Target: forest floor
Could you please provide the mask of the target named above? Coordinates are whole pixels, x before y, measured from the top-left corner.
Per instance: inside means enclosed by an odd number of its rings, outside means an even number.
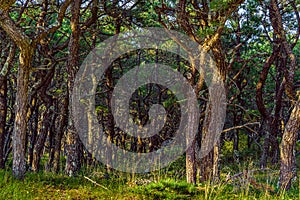
[[[68,177],[62,174],[56,174],[43,172],[39,173],[27,173],[25,180],[21,181],[15,180],[12,176],[10,171],[0,170],[0,199],[16,199],[20,200],[35,199],[131,199],[224,199],[299,199],[299,178],[294,182],[291,191],[284,192],[277,189],[277,183],[278,171],[263,171],[249,170],[246,178],[245,173],[238,173],[232,176],[228,174],[221,174],[221,181],[215,184],[205,183],[194,185],[188,184],[182,179],[177,179],[167,178],[167,175],[159,174],[154,175],[145,178],[145,175],[133,177],[120,176],[115,173],[110,175],[96,172],[91,173],[83,172],[76,177]]]

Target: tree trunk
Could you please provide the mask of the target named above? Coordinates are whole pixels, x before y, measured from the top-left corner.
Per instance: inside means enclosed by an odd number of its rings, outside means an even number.
[[[40,160],[42,155],[42,151],[44,147],[47,136],[51,123],[51,117],[52,111],[50,107],[51,107],[51,104],[47,105],[46,104],[46,109],[43,114],[42,122],[39,135],[38,134],[38,138],[34,147],[33,156],[32,169],[34,172],[38,172],[40,168]]]
[[[60,107],[60,116],[59,125],[55,138],[54,152],[53,171],[57,173],[59,172],[60,168],[60,161],[61,145],[62,145],[61,143],[65,128],[68,120],[67,116],[68,112],[68,107],[69,103],[68,96],[65,96],[67,97],[63,100],[63,104],[61,109]]]
[[[201,154],[200,165],[200,181],[202,182],[210,180],[212,177],[213,168],[214,152],[214,148],[210,148],[212,149],[208,152],[207,151],[207,155],[203,156]],[[210,137],[206,134],[208,134],[208,129],[211,118],[211,106],[210,102],[207,102],[206,113],[205,119],[202,130],[202,135],[201,144],[203,145],[204,142],[206,142],[206,137]]]
[[[21,51],[20,59],[20,63],[18,73],[17,88],[18,88],[16,96],[16,104],[15,106],[16,110],[16,114],[14,126],[13,141],[13,175],[19,179],[23,179],[25,175],[26,169],[25,154],[26,156],[26,146],[27,120],[27,110],[28,104],[27,106],[28,94],[28,86],[30,69],[29,68],[31,61],[32,56],[32,52],[26,52],[26,55]]]
[[[72,105],[72,90],[73,90],[77,67],[79,67],[79,51],[80,29],[79,24],[80,14],[80,10],[81,0],[74,0],[71,4],[71,11],[72,15],[71,20],[71,28],[72,32],[69,44],[69,52],[70,52],[67,65],[68,79],[69,103],[69,114],[68,123],[67,144],[66,146],[67,158],[65,170],[69,176],[74,176],[79,170],[81,166],[80,159],[80,145],[78,133],[76,132],[71,105]]]
[[[222,123],[223,127],[223,121],[219,121],[223,116],[225,120],[225,113],[221,113],[225,110],[219,107],[225,106],[227,105],[221,105],[226,102],[225,95],[225,88],[222,84],[226,81],[227,69],[225,59],[225,55],[222,49],[222,44],[216,32],[216,37],[212,38],[209,43],[213,44],[212,51],[214,61],[218,70],[218,74],[214,75],[215,82],[211,83],[213,85],[217,85],[209,89],[209,94],[210,98],[206,105],[205,118],[202,130],[201,153],[203,150],[208,153],[203,157],[201,154],[200,169],[201,181],[205,181],[212,180],[214,181],[219,180],[220,139],[220,133],[212,133],[215,132],[210,130],[215,128],[212,127],[217,127],[220,125],[217,123]],[[205,43],[202,47],[207,51],[211,48]],[[206,146],[208,144],[213,145],[207,147],[203,149],[203,146]],[[211,148],[209,153],[207,148]],[[217,134],[215,135],[209,135],[211,134]],[[214,99],[214,102],[211,100]]]
[[[53,166],[54,157],[55,149],[54,147],[55,143],[55,136],[57,133],[56,122],[58,115],[58,104],[57,99],[54,98],[53,100],[54,100],[53,112],[53,116],[50,123],[49,132],[49,158],[46,167],[46,171],[49,172],[50,172]]]
[[[4,76],[0,75],[0,169],[4,169],[5,165],[4,160],[4,152],[5,134],[6,118],[7,112],[7,103],[6,99],[7,91],[7,81],[6,76]]]
[[[35,96],[32,100],[31,106],[32,108],[31,118],[29,120],[29,131],[28,135],[29,139],[28,150],[27,162],[29,167],[29,170],[31,170],[33,160],[34,148],[34,147],[36,143],[36,139],[38,131],[39,112],[39,105],[37,105],[37,99]]]
[[[189,124],[188,128],[187,129],[187,136],[186,140],[187,144],[191,144],[191,146],[187,149],[186,154],[186,172],[187,182],[189,183],[196,184],[197,167],[196,154],[196,148],[197,140],[196,142],[197,137],[191,137],[194,133],[198,133],[198,129],[193,125],[199,123],[199,119],[196,114],[197,112],[194,107],[193,105],[188,105],[188,114],[189,112],[187,124]],[[189,96],[188,98],[192,99],[193,98]]]
[[[195,146],[195,141],[196,143],[195,139],[192,143],[192,145],[187,149],[186,154],[186,173],[187,183],[197,184],[196,183],[196,173],[197,175],[196,167],[196,163]],[[189,142],[188,140],[187,142]]]
[[[7,34],[13,40],[20,50],[18,75],[17,84],[17,89],[15,111],[15,117],[13,139],[13,175],[19,179],[23,179],[25,175],[26,169],[25,155],[26,151],[26,144],[27,116],[28,85],[29,79],[30,69],[32,58],[34,53],[32,45],[29,38],[23,33],[18,29],[12,20],[9,16],[8,11],[10,7],[15,1],[12,0],[4,4],[1,0],[0,9],[1,14],[0,19],[0,25]]]
[[[262,125],[262,133],[263,133],[265,137],[264,136],[263,150],[260,162],[260,166],[263,170],[266,167],[269,155],[270,143],[270,125],[270,119],[265,119],[267,120],[263,120]]]
[[[106,85],[106,86],[108,89],[106,101],[106,103],[108,107],[107,119],[106,120],[105,126],[107,137],[107,143],[108,141],[107,149],[103,149],[106,153],[106,160],[107,160],[111,163],[114,158],[114,156],[110,150],[111,148],[111,143],[114,141],[115,137],[115,132],[114,127],[115,129],[114,118],[112,113],[112,109],[110,103],[111,98],[112,100],[113,88],[113,83],[112,72],[111,70],[107,70],[106,75],[105,75],[107,80]],[[140,152],[141,150],[139,142],[141,140],[137,139],[137,144],[135,144],[137,149],[137,152]],[[109,172],[111,171],[111,166],[107,165],[106,168],[108,173]]]
[[[4,154],[5,154],[4,150],[6,134],[5,128],[6,128],[7,107],[7,90],[8,92],[7,83],[7,76],[10,69],[15,56],[16,51],[16,47],[13,43],[11,47],[10,46],[10,51],[7,58],[0,71],[0,169],[4,169],[5,165],[5,161]]]
[[[265,105],[263,97],[263,89],[265,85],[269,71],[270,68],[273,63],[278,56],[280,49],[278,45],[274,45],[273,47],[272,54],[267,58],[265,62],[262,70],[260,74],[259,80],[256,86],[256,101],[257,107],[262,117],[262,128],[263,128],[262,132],[265,136],[262,155],[260,164],[261,168],[265,168],[268,159],[270,146],[270,143],[274,137],[272,138],[271,131],[273,118],[272,114],[268,111]],[[279,41],[276,39],[274,39],[274,43],[279,44]]]
[[[281,161],[280,166],[280,185],[281,189],[287,190],[290,189],[292,179],[296,177],[296,166],[295,147],[298,133],[300,126],[300,97],[299,95],[298,100],[295,104],[291,114],[289,120],[286,125],[283,136],[282,141],[280,145],[280,157]]]

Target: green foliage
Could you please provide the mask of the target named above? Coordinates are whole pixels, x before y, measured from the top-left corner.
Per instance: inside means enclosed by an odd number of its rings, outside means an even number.
[[[110,174],[108,179],[95,175],[95,168],[93,174],[87,174],[84,171],[80,176],[74,177],[69,177],[60,174],[44,173],[32,174],[34,173],[28,173],[24,181],[19,181],[12,178],[10,171],[0,170],[0,199],[16,199],[20,200],[41,199],[297,199],[299,196],[299,191],[298,182],[294,182],[292,189],[288,192],[284,192],[279,190],[270,191],[257,188],[250,184],[245,183],[245,180],[241,179],[226,182],[222,181],[218,183],[201,183],[196,185],[188,184],[183,180],[179,180],[170,178],[161,179],[160,181],[152,181],[149,179],[140,179],[140,177],[147,177],[147,175],[140,175],[128,181],[121,173]],[[277,183],[278,171],[272,172],[260,172],[254,175],[258,184],[267,184],[271,187],[275,188]],[[83,177],[89,176],[96,184]]]
[[[185,182],[179,182],[171,179],[167,179],[161,181],[157,183],[152,183],[146,186],[142,186],[138,187],[133,190],[134,191],[141,194],[147,199],[190,199],[194,196],[198,194],[199,194],[199,192],[196,187],[196,186],[189,184]]]

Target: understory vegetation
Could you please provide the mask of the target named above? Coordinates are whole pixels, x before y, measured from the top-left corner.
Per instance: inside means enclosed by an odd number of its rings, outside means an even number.
[[[0,199],[21,199],[19,200],[39,199],[126,199],[130,200],[135,199],[227,199],[299,199],[299,180],[295,181],[289,191],[283,191],[278,188],[278,180],[279,170],[263,170],[250,168],[247,177],[239,173],[235,174],[236,170],[227,170],[232,172],[228,173],[222,172],[220,181],[216,183],[208,183],[188,184],[185,179],[184,174],[181,174],[181,178],[173,171],[162,170],[161,172],[154,172],[150,174],[136,175],[113,172],[109,174],[103,174],[102,169],[84,170],[75,177],[69,177],[63,173],[57,174],[47,172],[33,173],[28,173],[24,180],[20,181],[13,178],[10,171],[0,170]],[[236,167],[242,170],[246,166]],[[228,175],[237,175],[234,179]]]
[[[21,199],[19,200],[42,199],[125,199],[131,200],[136,199],[207,199],[290,199],[300,199],[300,185],[299,176],[294,180],[290,190],[286,191],[280,189],[278,182],[279,171],[278,166],[269,166],[264,169],[259,169],[259,164],[252,159],[260,154],[256,152],[244,152],[242,161],[233,161],[231,156],[232,152],[228,151],[223,157],[221,164],[222,172],[218,181],[214,182],[205,182],[196,184],[190,184],[186,182],[185,175],[185,156],[181,157],[169,166],[158,171],[144,174],[132,174],[115,171],[107,173],[104,165],[99,165],[96,167],[86,166],[74,177],[69,177],[62,171],[58,173],[54,173],[43,171],[36,173],[28,173],[23,181],[14,178],[9,169],[4,170],[0,170],[0,199]],[[296,160],[300,159],[299,155]]]

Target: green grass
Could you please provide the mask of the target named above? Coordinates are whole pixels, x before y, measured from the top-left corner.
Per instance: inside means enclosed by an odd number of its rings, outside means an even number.
[[[183,180],[178,180],[164,177],[157,179],[157,175],[150,174],[146,175],[139,175],[133,176],[115,172],[109,175],[109,178],[104,178],[101,173],[95,173],[84,174],[84,172],[74,178],[60,174],[44,173],[27,173],[26,177],[24,181],[15,180],[11,175],[11,172],[2,170],[0,173],[0,199],[27,199],[117,199],[206,199],[295,199],[299,199],[299,186],[297,181],[294,182],[292,189],[288,192],[283,192],[276,189],[277,180],[274,174],[269,173],[259,173],[254,177],[259,183],[273,187],[274,191],[266,190],[259,188],[247,183],[245,184],[242,179],[227,182],[223,181],[213,184],[207,183],[203,183],[195,185],[188,184]],[[84,175],[92,179],[96,184],[85,178]]]
[[[130,197],[134,197],[133,193],[127,192],[126,185],[119,183],[113,182],[109,179],[105,180],[97,180],[97,183],[103,185],[107,190],[100,187],[89,181],[82,176],[79,176],[74,178],[63,175],[58,175],[50,173],[37,173],[39,174],[28,173],[24,181],[20,181],[16,180],[11,176],[11,172],[4,171],[0,171],[0,199],[59,199],[112,199],[119,199],[124,198],[133,199]]]

